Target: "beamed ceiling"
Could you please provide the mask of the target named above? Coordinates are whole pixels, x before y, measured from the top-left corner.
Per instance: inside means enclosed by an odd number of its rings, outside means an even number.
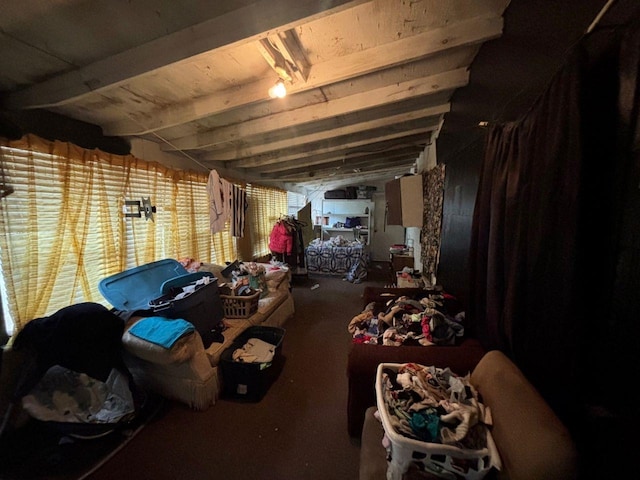
[[[193,170],[217,169],[234,178],[288,187],[329,188],[386,180],[408,172],[426,146],[435,141],[452,117],[452,98],[468,89],[481,46],[494,44],[503,34],[510,0],[235,0],[231,1],[161,0],[23,0],[2,2],[0,18],[0,103],[6,118],[28,115],[54,115],[95,126],[103,136],[120,139],[132,146],[139,138],[157,143],[164,154],[179,157]],[[573,13],[584,25],[584,17],[591,20],[605,2],[590,0],[584,13]],[[289,93],[285,98],[270,98],[268,91],[281,77]],[[563,38],[559,51],[576,38]],[[511,90],[523,91],[524,85],[513,85]],[[484,98],[495,103],[500,94]],[[483,97],[474,97],[479,106]]]

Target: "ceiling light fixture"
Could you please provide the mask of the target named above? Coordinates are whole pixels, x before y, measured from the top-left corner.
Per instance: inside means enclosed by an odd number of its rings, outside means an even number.
[[[284,84],[284,81],[280,78],[278,80],[275,85],[270,88],[268,92],[270,97],[273,98],[281,98],[285,97],[287,93],[286,88]]]

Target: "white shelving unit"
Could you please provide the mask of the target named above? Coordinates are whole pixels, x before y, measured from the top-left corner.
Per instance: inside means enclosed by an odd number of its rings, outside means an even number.
[[[369,233],[373,231],[373,215],[374,201],[366,199],[352,199],[328,200],[324,199],[322,205],[322,215],[324,224],[322,226],[323,236],[324,240],[337,235],[342,235],[348,239],[359,239],[365,243],[369,243],[370,236]],[[339,226],[346,223],[347,217],[351,218],[356,217],[360,219],[361,228],[347,228]]]

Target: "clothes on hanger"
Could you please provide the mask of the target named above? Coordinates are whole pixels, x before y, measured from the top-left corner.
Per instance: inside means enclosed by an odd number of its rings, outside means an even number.
[[[245,220],[245,216],[248,206],[246,190],[234,184],[219,176],[218,172],[215,169],[210,171],[207,186],[207,190],[209,202],[210,230],[212,234],[223,231],[227,222],[230,221],[230,225],[231,235],[235,237],[242,237],[244,234]]]
[[[300,267],[305,269],[305,264],[304,245],[302,233],[306,223],[300,221],[293,216],[288,215],[280,217],[274,226],[270,235],[270,240],[269,247],[271,252],[277,259],[282,261],[291,267],[296,268]]]

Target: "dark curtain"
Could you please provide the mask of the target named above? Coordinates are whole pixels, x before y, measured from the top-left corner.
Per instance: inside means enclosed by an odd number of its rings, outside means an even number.
[[[631,318],[612,318],[612,307],[620,250],[619,243],[625,229],[620,213],[628,203],[633,181],[637,192],[638,179],[630,158],[630,129],[621,128],[621,118],[637,116],[637,72],[638,58],[637,27],[623,30],[601,30],[585,38],[570,53],[562,69],[557,73],[546,91],[519,122],[490,126],[474,212],[470,250],[470,297],[468,316],[485,347],[501,349],[516,362],[561,417],[565,419],[576,410],[577,402],[588,402],[594,391],[611,391],[605,388],[586,389],[596,375],[609,375],[621,366],[615,364],[616,346],[608,342],[612,332],[630,326]],[[621,80],[629,91],[622,103],[619,96]],[[634,251],[636,260],[626,267],[638,269],[637,240]]]

